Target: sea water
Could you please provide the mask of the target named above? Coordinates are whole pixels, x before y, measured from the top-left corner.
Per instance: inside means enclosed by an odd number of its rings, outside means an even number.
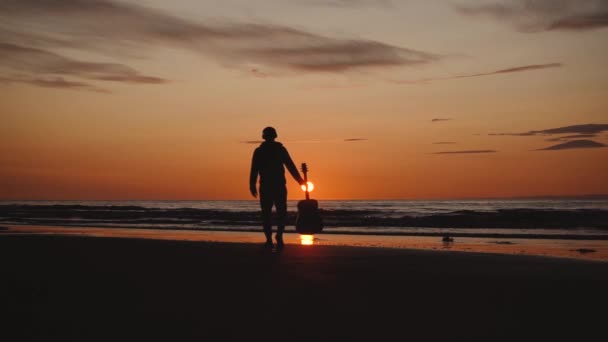
[[[581,238],[598,239],[608,238],[608,199],[553,199],[485,200],[319,200],[326,225],[325,232],[340,234],[395,235],[413,235],[430,236],[448,234],[464,236],[495,236],[556,238],[573,239]],[[238,231],[259,231],[259,203],[255,200],[149,201],[131,200],[127,201],[0,201],[0,224],[58,225],[139,228]],[[288,232],[293,231],[292,222],[295,215],[297,201],[288,201]]]

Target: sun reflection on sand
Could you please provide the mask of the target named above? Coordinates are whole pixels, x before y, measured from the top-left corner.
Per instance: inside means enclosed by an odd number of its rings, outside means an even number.
[[[313,245],[314,243],[314,235],[306,235],[302,234],[301,236],[300,234],[300,239],[301,245]]]

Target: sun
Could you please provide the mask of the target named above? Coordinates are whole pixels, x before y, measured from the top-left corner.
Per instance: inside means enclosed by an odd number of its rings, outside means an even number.
[[[308,190],[310,192],[312,192],[314,189],[314,184],[311,182],[307,182]],[[301,187],[302,191],[306,191],[306,187],[305,185],[301,185]]]

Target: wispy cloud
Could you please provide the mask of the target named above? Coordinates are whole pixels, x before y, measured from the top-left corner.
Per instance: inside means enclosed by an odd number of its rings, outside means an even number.
[[[587,138],[594,137],[603,132],[608,130],[608,124],[581,124],[540,130],[536,130],[524,132],[508,133],[491,133],[490,136],[544,136],[561,135],[568,134],[564,136],[547,139],[547,141],[566,141],[566,142],[540,149],[537,151],[550,150],[560,150],[584,148],[593,148],[604,147],[607,145],[590,140],[579,140],[579,138]]]
[[[66,80],[56,76],[64,76],[84,78],[89,80],[123,82],[124,83],[157,84],[166,82],[166,80],[156,77],[144,75],[125,65],[116,63],[106,63],[86,62],[73,59],[48,51],[41,49],[0,42],[0,57],[4,68],[14,72],[25,73],[32,76],[25,78],[13,78],[14,81],[47,87],[93,90],[100,88],[81,82]],[[40,75],[54,76],[52,79],[39,79]]]
[[[512,133],[494,133],[488,134],[494,136],[524,136],[547,135],[575,134],[595,135],[608,130],[608,124],[582,124],[580,125],[574,125],[555,128],[546,129],[542,130],[535,130],[526,132]]]
[[[109,91],[105,89],[94,86],[87,83],[75,81],[70,81],[65,79],[61,77],[41,78],[12,77],[14,78],[0,77],[0,83],[20,83],[33,85],[41,87],[52,88],[67,89],[82,90],[98,92],[103,93],[109,93]]]
[[[267,78],[265,77],[271,76],[267,73],[263,72],[256,68],[253,68],[249,70],[250,74],[256,77],[263,78]]]
[[[24,49],[43,49],[50,50],[56,48],[73,48],[108,53],[124,50],[141,52],[143,48],[172,47],[187,49],[214,59],[223,66],[255,70],[255,76],[266,76],[269,71],[294,72],[344,72],[372,68],[401,67],[430,63],[439,59],[438,55],[372,40],[334,38],[285,26],[231,22],[215,23],[196,22],[140,5],[108,0],[85,1],[81,0],[64,0],[60,2],[45,0],[17,1],[0,1],[0,41],[7,46],[18,46]],[[126,80],[146,81],[155,80],[131,75]],[[120,80],[115,74],[114,77],[97,77],[104,80]]]
[[[534,32],[558,30],[571,31],[583,31],[608,27],[608,1],[602,0],[516,0],[470,5],[460,5],[455,8],[464,15],[488,17],[509,23],[522,32]]]
[[[549,63],[545,64],[538,64],[521,66],[503,69],[498,70],[489,72],[473,74],[463,75],[459,76],[455,76],[452,78],[458,78],[475,77],[502,74],[519,72],[535,70],[550,68],[560,67],[563,65],[560,63]]]
[[[607,147],[608,145],[590,140],[573,140],[567,142],[555,145],[540,149],[537,151],[552,151],[572,149],[594,148],[598,148]]]
[[[372,7],[390,7],[392,4],[390,0],[298,0],[297,2],[301,4],[324,6],[343,8],[349,8]]]
[[[344,139],[317,139],[295,140],[288,140],[284,142],[292,144],[307,143],[333,143],[350,142],[354,142],[367,141],[370,139],[364,138],[348,138]],[[241,143],[248,144],[259,144],[265,142],[262,140],[247,140],[245,141],[241,141]]]
[[[441,81],[465,78],[487,76],[503,74],[515,73],[543,69],[561,67],[564,65],[560,63],[548,63],[546,64],[536,64],[513,67],[486,72],[474,73],[446,77],[426,78],[414,80],[393,80],[392,83],[403,84],[422,84],[429,83],[435,81]]]
[[[359,88],[365,86],[365,83],[359,82],[351,82],[353,81],[345,82],[341,82],[328,81],[324,82],[318,82],[301,84],[298,88],[306,90],[311,90],[342,89],[346,89]]]
[[[546,141],[554,142],[561,141],[565,141],[577,139],[588,138],[596,137],[596,134],[577,134],[573,135],[569,135],[565,136],[546,139]]]
[[[453,119],[450,118],[434,118],[430,121],[432,122],[436,122],[449,121]]]
[[[78,76],[85,78],[96,80],[114,81],[132,83],[161,83],[166,82],[162,78],[142,75],[130,67],[121,64],[113,63],[103,63],[85,62],[72,59],[47,51],[34,48],[30,48],[12,44],[6,44],[0,43],[0,58],[2,58],[4,66],[10,66],[17,70],[30,71],[40,74],[58,74]]]
[[[459,151],[445,151],[432,153],[435,154],[478,154],[491,153],[495,153],[498,151],[494,150],[463,150]]]

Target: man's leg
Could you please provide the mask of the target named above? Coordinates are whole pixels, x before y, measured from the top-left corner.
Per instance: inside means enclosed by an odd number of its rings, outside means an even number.
[[[263,229],[266,239],[266,243],[270,245],[272,244],[272,231],[271,218],[273,202],[272,196],[269,196],[268,192],[260,188],[260,196],[261,214]]]
[[[285,224],[287,213],[287,191],[285,187],[278,189],[275,199],[275,205],[277,213],[277,232],[276,237],[278,247],[283,247],[283,233],[285,228]]]

